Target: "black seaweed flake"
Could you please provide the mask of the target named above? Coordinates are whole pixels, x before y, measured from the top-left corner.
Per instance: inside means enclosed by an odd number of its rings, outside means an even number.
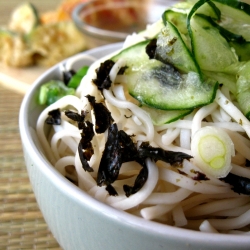
[[[82,164],[83,169],[88,172],[92,172],[94,171],[92,167],[90,167],[88,161],[88,156],[87,158],[83,151],[82,143],[81,139],[78,145],[78,147],[79,157]]]
[[[137,193],[144,185],[147,180],[148,176],[148,170],[146,166],[144,166],[141,170],[136,179],[133,186],[124,185],[123,188],[124,191],[126,196],[128,197],[133,194]]]
[[[81,131],[82,129],[81,135],[81,139],[78,145],[78,150],[81,163],[84,170],[89,172],[93,172],[93,168],[90,167],[88,162],[94,153],[94,150],[91,141],[93,139],[94,135],[93,124],[89,121],[84,121],[85,117],[85,112],[83,111],[79,114],[75,112],[67,110],[66,112],[65,110],[65,115],[69,118],[78,123],[78,127]]]
[[[210,179],[205,175],[205,174],[198,171],[194,171],[194,172],[196,175],[191,178],[194,180],[200,181],[204,180],[205,181]]]
[[[75,71],[71,69],[72,70],[66,71],[64,71],[63,74],[63,82],[66,84],[64,85],[68,85],[68,84],[71,79],[76,73]]]
[[[115,123],[111,125],[110,126],[108,130],[108,137],[106,142],[105,147],[100,163],[97,176],[97,184],[98,186],[107,185],[107,186],[112,184],[117,178],[122,164],[122,160],[121,147],[119,141],[118,129],[116,124]]]
[[[111,60],[106,60],[105,62],[101,63],[99,68],[97,69],[96,70],[97,78],[95,79],[93,79],[93,83],[97,86],[99,90],[108,89],[109,89],[111,85],[111,81],[109,75],[110,72],[112,68],[115,63]]]
[[[109,195],[113,196],[117,196],[118,194],[114,187],[110,184],[106,186],[106,191],[108,191]]]
[[[220,180],[224,181],[232,186],[232,190],[237,193],[240,194],[250,195],[250,179],[245,177],[240,176],[230,173],[225,177],[220,179]]]
[[[78,127],[80,130],[83,129],[84,125],[85,113],[86,112],[82,111],[81,114],[79,114],[75,112],[68,110],[66,112],[65,110],[65,115],[72,120],[77,122],[78,126]]]
[[[157,39],[152,39],[146,47],[146,52],[150,59],[154,59],[155,58],[155,54],[157,46]]]
[[[137,149],[135,144],[131,138],[127,133],[122,130],[121,130],[118,132],[119,140],[121,147],[122,160],[123,164],[125,162],[133,161],[137,160]]]
[[[50,125],[60,125],[61,123],[61,114],[60,109],[57,109],[53,110],[48,113],[48,117],[46,118],[45,123],[49,124]]]
[[[95,98],[95,97],[88,95],[86,97],[90,103],[94,111],[96,121],[95,125],[95,129],[96,133],[104,133],[108,128],[113,121],[114,121],[109,110],[101,103],[96,103]]]
[[[66,116],[72,120],[78,122],[83,122],[85,118],[85,115],[83,111],[81,114],[79,114],[76,112],[68,110],[66,110],[65,113]]]
[[[189,155],[182,152],[167,151],[162,149],[163,148],[155,148],[151,146],[150,146],[148,142],[143,142],[140,146],[138,150],[139,158],[146,158],[148,157],[154,160],[154,161],[161,160],[165,162],[169,163],[172,165],[180,165],[183,161],[185,159],[189,160],[189,159],[193,158],[193,157]]]
[[[145,163],[145,159],[142,159],[138,157],[138,152],[136,146],[131,137],[132,136],[127,135],[123,130],[121,130],[117,133],[119,133],[119,139],[121,147],[122,157],[122,163],[126,162],[135,161],[142,165],[142,168],[135,181],[133,186],[124,185],[123,188],[124,191],[126,196],[128,197],[131,195],[136,193],[142,188],[146,181],[148,177],[148,171],[147,167]]]
[[[250,167],[250,162],[247,158],[246,161],[245,165],[246,167]]]
[[[89,147],[89,143],[90,143],[94,136],[93,124],[91,122],[87,121],[86,122],[82,122],[82,128],[81,126],[82,131],[81,136],[83,141],[82,143],[83,149],[85,149]]]
[[[118,72],[118,75],[123,75],[128,67],[129,66],[124,66],[120,68]]]

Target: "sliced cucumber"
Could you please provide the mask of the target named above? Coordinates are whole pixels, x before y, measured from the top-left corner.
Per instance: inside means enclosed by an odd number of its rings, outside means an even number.
[[[30,3],[24,3],[17,7],[13,12],[11,16],[11,21],[10,19],[9,27],[11,30],[19,32],[25,34],[29,34],[39,23],[39,18],[38,13],[35,7],[35,6]]]
[[[237,89],[237,93],[236,97],[240,107],[245,116],[250,120],[250,77],[250,61],[249,61],[239,70],[238,74],[238,78],[236,84]]]
[[[246,3],[238,1],[239,0],[215,0],[213,1],[220,10],[222,15],[221,14],[221,18],[219,22],[220,25],[233,33],[242,35],[247,41],[250,41],[250,5]]]
[[[173,122],[189,114],[194,110],[190,109],[192,110],[161,110],[152,108],[145,106],[140,107],[147,112],[149,114],[152,121],[154,125],[159,126],[164,124]]]
[[[248,42],[239,43],[235,42],[229,42],[229,44],[235,49],[237,56],[238,54],[239,61],[249,61],[250,59],[250,41]]]
[[[162,29],[162,31],[159,35],[157,41],[157,45],[155,54],[155,58],[165,63],[168,63],[172,65],[176,68],[185,73],[192,71],[200,74],[200,70],[199,67],[196,62],[191,53],[184,42],[178,30],[171,22],[167,22],[166,27]]]
[[[211,103],[214,100],[217,87],[217,84],[213,81],[201,82],[200,75],[195,72],[190,72],[187,74],[182,74],[173,67],[172,65],[163,63],[155,59],[150,59],[146,53],[146,47],[149,41],[144,41],[128,48],[124,50],[112,58],[112,60],[116,61],[120,58],[126,61],[127,70],[125,71],[126,81],[130,95],[136,99],[141,103],[154,108],[166,110],[184,110],[191,109]]]
[[[236,83],[235,85],[236,80],[236,76],[234,75],[224,73],[216,72],[203,71],[203,72],[207,77],[215,80],[220,84],[222,84],[226,86],[230,91],[232,93],[233,93],[235,96],[237,91],[236,88]]]
[[[186,23],[187,15],[185,12],[179,12],[169,9],[165,11],[162,16],[163,22],[166,26],[168,21],[174,24],[177,28],[180,33],[186,35],[188,34]]]
[[[211,24],[204,18],[201,16],[195,15],[190,19],[191,37],[192,45],[194,54],[197,61],[200,67],[205,70],[217,72],[227,72],[227,67],[232,66],[230,65],[236,64],[236,68],[235,71],[237,71],[237,65],[238,59],[236,55],[231,48],[227,41],[220,33],[218,29]]]

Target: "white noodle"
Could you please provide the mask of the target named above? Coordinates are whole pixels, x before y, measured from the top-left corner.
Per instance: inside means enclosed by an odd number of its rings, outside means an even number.
[[[164,205],[166,204],[159,204],[154,206],[148,207],[141,209],[140,214],[141,212],[142,217],[148,220],[150,220],[158,218],[167,213],[171,211],[176,205],[177,204]]]
[[[179,205],[177,205],[172,211],[172,212],[174,223],[175,226],[180,227],[185,226],[187,224],[187,220],[183,211],[182,207]]]
[[[159,173],[160,175],[160,179],[171,183],[175,185],[180,187],[185,188],[194,192],[206,194],[226,193],[230,191],[230,187],[222,187],[208,184],[205,182],[202,183],[198,181],[196,181],[178,173],[173,171],[169,169],[160,169]]]
[[[199,228],[201,232],[215,233],[219,233],[218,232],[209,222],[210,221],[204,220],[206,221],[202,222]]]

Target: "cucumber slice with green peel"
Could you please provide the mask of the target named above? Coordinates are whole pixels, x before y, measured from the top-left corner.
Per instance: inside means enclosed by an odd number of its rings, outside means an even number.
[[[189,114],[194,110],[190,109],[192,110],[161,110],[152,108],[145,106],[140,107],[149,114],[153,124],[156,126],[158,126],[176,121],[176,120],[180,119]]]
[[[188,34],[186,23],[187,15],[187,13],[179,12],[169,9],[165,11],[162,16],[163,22],[166,26],[168,22],[169,22],[173,23],[177,28],[180,33],[186,35]]]
[[[217,83],[208,80],[205,82],[201,81],[200,74],[192,71],[186,74],[181,74],[176,68],[169,64],[167,64],[155,59],[150,59],[146,53],[146,47],[149,43],[149,41],[145,41],[125,49],[111,59],[115,61],[121,58],[125,60],[127,68],[125,71],[126,84],[128,88],[129,94],[139,101],[141,104],[158,109],[167,110],[184,110],[191,109],[211,103],[214,100],[217,88]]]
[[[192,72],[196,72],[200,74],[200,69],[195,60],[193,56],[184,42],[178,30],[171,22],[167,22],[166,27],[162,29],[162,30],[158,37],[157,41],[157,45],[155,54],[155,58],[165,63],[168,63],[172,65],[176,68],[185,73],[192,71]]]
[[[195,58],[201,69],[217,72],[227,72],[227,67],[234,64],[238,63],[238,58],[234,52],[231,48],[227,41],[220,33],[218,29],[211,24],[204,18],[202,16],[194,15],[190,20],[191,40],[193,51]]]
[[[221,12],[221,18],[219,21],[219,25],[233,33],[242,35],[247,41],[250,41],[250,5],[246,3],[235,0],[215,0],[213,1],[220,10]]]
[[[229,91],[235,95],[236,95],[237,92],[236,87],[236,83],[235,85],[236,79],[236,75],[232,75],[224,73],[216,72],[203,71],[203,74],[207,76],[207,77],[215,80],[220,84],[222,84],[226,86],[229,90]]]
[[[242,112],[250,121],[250,79],[250,61],[249,61],[239,70],[238,74],[238,78],[236,83],[237,93],[236,97]]]
[[[229,42],[230,46],[231,46],[235,49],[237,56],[238,54],[239,61],[249,61],[250,59],[250,41],[248,42],[239,43],[235,42]]]
[[[40,23],[39,18],[38,12],[34,5],[30,3],[24,3],[17,7],[13,12],[11,16],[11,21],[10,19],[9,27],[11,30],[19,32],[24,34],[28,34]]]
[[[140,72],[136,72],[126,75],[127,79],[127,84],[130,95],[136,99],[141,103],[154,108],[166,110],[176,110],[191,109],[205,105],[210,103],[214,100],[217,86],[214,81],[201,82],[199,74],[194,72],[190,72],[187,74],[181,74],[172,67],[172,66],[165,64],[153,59],[153,60],[146,62],[141,68]]]
[[[246,61],[250,60],[250,40],[249,42],[245,40],[245,39],[242,35],[233,33],[226,29],[221,26],[209,16],[201,14],[195,14],[205,19],[213,26],[218,29],[218,30],[223,37],[228,41],[229,45],[235,49],[239,61]]]

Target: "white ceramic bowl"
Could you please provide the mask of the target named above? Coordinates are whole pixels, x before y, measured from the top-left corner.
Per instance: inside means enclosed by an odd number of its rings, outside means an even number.
[[[21,105],[19,121],[20,123],[20,131],[23,147],[25,160],[31,183],[39,206],[48,225],[58,242],[64,250],[146,250],[159,250],[166,249],[171,250],[194,249],[215,250],[250,249],[250,236],[214,234],[198,232],[168,226],[140,218],[122,211],[117,210],[96,200],[81,190],[57,172],[44,156],[34,133],[35,124],[41,109],[37,104],[36,100],[39,86],[50,79],[55,79],[60,77],[60,66],[65,61],[50,69],[35,81],[30,90],[26,95]],[[85,52],[73,58],[75,69],[89,62],[87,59],[83,60],[81,56],[85,54],[99,58],[120,48],[122,44],[112,44]]]

